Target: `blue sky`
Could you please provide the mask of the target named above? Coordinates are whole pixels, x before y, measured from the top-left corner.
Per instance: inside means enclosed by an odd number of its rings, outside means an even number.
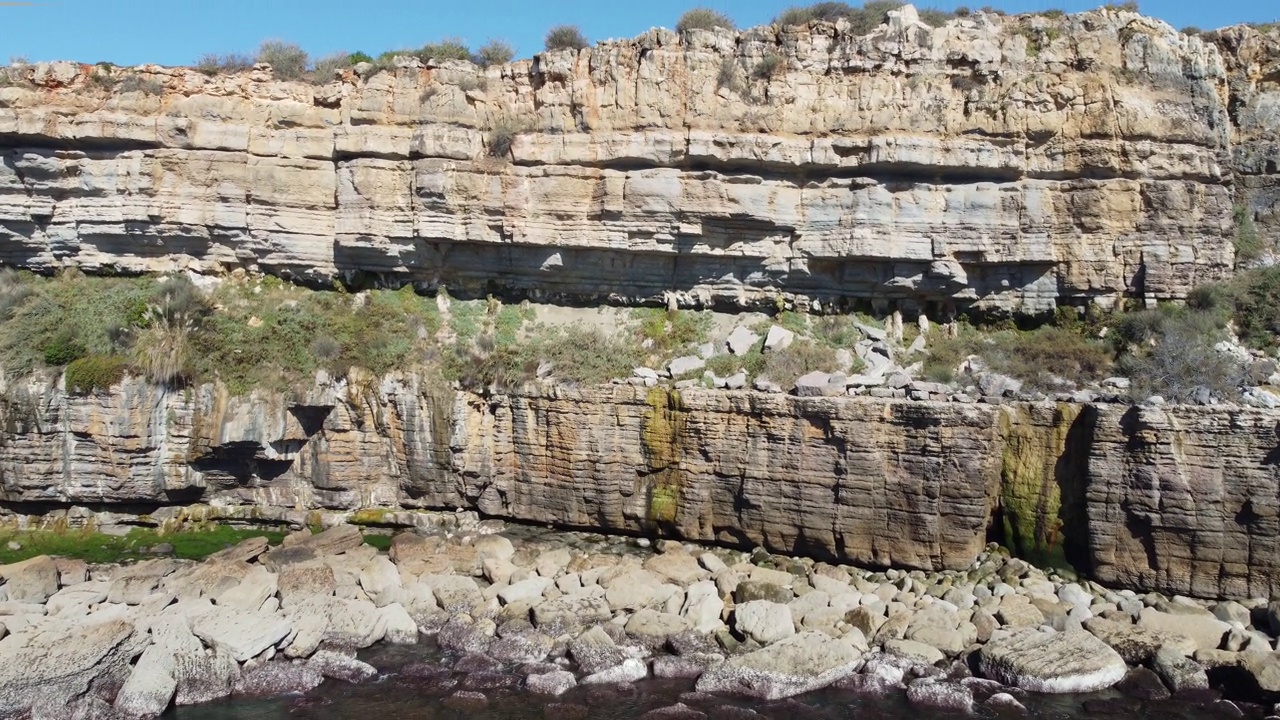
[[[488,38],[502,38],[515,45],[521,58],[541,50],[544,31],[558,23],[577,23],[592,40],[635,36],[653,26],[673,27],[681,12],[699,0],[543,0],[539,2],[502,0],[221,0],[46,0],[29,4],[0,2],[0,65],[14,55],[32,60],[71,59],[87,62],[189,64],[205,52],[251,52],[263,38],[281,38],[297,42],[314,55],[359,49],[374,55],[386,49],[416,47],[443,37],[458,36],[476,48]],[[1280,20],[1279,0],[1143,0],[1142,10],[1179,28],[1189,25],[1209,28],[1249,21],[1268,22]],[[786,0],[741,0],[734,2],[710,0],[706,4],[728,13],[742,26],[766,23],[784,7],[797,3]],[[1074,12],[1098,6],[1099,0],[961,0],[974,7],[990,4],[1013,13],[1058,8]]]

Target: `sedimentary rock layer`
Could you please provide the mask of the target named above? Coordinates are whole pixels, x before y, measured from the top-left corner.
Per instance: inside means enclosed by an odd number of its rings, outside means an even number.
[[[1280,413],[1256,409],[1012,403],[1006,406],[850,398],[807,398],[759,393],[608,386],[591,389],[532,387],[513,395],[484,396],[432,386],[413,375],[328,381],[295,396],[261,393],[233,400],[211,386],[171,392],[129,380],[105,394],[72,397],[37,380],[4,388],[0,498],[11,512],[30,513],[69,506],[144,511],[161,505],[212,504],[242,519],[281,510],[348,510],[468,507],[493,516],[614,531],[641,532],[750,545],[869,565],[938,569],[967,567],[991,536],[1037,558],[1067,560],[1106,583],[1219,598],[1270,595],[1277,586],[1277,435]]]
[[[672,300],[688,305],[863,302],[950,311],[960,307],[1038,314],[1062,303],[1182,297],[1191,286],[1229,274],[1234,260],[1233,206],[1240,201],[1262,219],[1275,217],[1276,41],[1244,28],[1204,40],[1135,14],[1105,10],[1056,19],[979,14],[930,29],[908,8],[870,35],[857,37],[844,24],[676,34],[665,30],[482,70],[468,63],[405,64],[394,70],[317,85],[274,81],[266,69],[220,77],[154,66],[113,72],[163,84],[157,95],[124,81],[111,90],[87,79],[100,69],[64,64],[26,66],[0,94],[0,261],[30,268],[136,272],[186,267],[209,273],[242,268],[318,283],[414,283],[424,289],[617,302]],[[777,58],[779,73],[756,72],[765,58]]]

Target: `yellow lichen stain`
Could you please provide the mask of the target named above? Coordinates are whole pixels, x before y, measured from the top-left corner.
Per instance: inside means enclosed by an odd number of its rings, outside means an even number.
[[[644,413],[642,428],[642,450],[648,471],[647,504],[646,518],[652,523],[675,523],[679,515],[682,479],[681,458],[681,439],[684,429],[685,417],[679,392],[671,389],[655,387],[650,389],[646,397],[647,408]]]
[[[1052,423],[1048,426],[1012,417],[1018,410],[1006,407],[1002,409],[998,429],[1005,439],[1002,461],[1001,506],[1005,544],[1017,555],[1042,566],[1066,566],[1063,544],[1061,509],[1061,491],[1058,474],[1058,464],[1066,449],[1068,433],[1081,412],[1081,406],[1060,402],[1053,411]]]

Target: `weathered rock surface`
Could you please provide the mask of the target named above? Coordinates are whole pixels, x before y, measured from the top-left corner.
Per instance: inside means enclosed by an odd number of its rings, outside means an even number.
[[[1107,688],[1123,679],[1127,671],[1124,660],[1105,643],[1081,629],[1062,632],[1045,632],[1035,629],[1021,629],[994,636],[980,651],[979,664],[983,675],[1006,684],[1037,692],[1056,693],[1090,692]]]
[[[696,686],[700,692],[718,692],[738,694],[769,700],[784,698],[825,687],[853,673],[861,656],[850,646],[821,633],[807,632],[789,637],[763,649],[736,656],[710,668],[699,679]]]

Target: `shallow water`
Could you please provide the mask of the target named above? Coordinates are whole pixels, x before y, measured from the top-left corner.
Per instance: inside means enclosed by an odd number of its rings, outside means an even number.
[[[377,679],[358,686],[331,680],[306,695],[264,700],[231,699],[206,705],[172,710],[163,717],[167,720],[592,720],[599,718],[636,720],[647,712],[682,702],[709,715],[712,720],[722,717],[737,720],[728,707],[752,708],[768,720],[842,720],[849,717],[870,720],[915,720],[961,716],[910,707],[904,697],[868,698],[833,689],[773,703],[686,695],[693,692],[693,681],[652,679],[624,687],[579,687],[556,699],[515,690],[484,690],[490,701],[482,706],[458,706],[446,698],[454,689],[442,691],[428,683],[395,674],[397,669],[414,662],[450,662],[450,658],[429,645],[376,648],[360,656],[384,672]],[[1023,699],[1034,719],[1066,720],[1075,718],[1161,720],[1202,720],[1241,717],[1230,707],[1206,701],[1212,698],[1178,698],[1156,701],[1142,701],[1111,691],[1087,695],[1027,696]],[[1261,708],[1244,706],[1244,718],[1262,718]],[[986,708],[978,708],[978,718],[1017,717],[997,715]]]

